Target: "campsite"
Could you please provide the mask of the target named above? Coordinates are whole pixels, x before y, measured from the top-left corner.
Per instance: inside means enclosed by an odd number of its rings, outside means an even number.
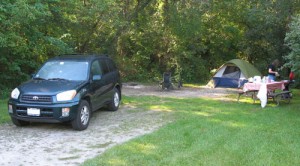
[[[56,165],[77,165],[102,154],[106,155],[89,161],[83,165],[126,165],[130,164],[137,165],[141,164],[150,165],[154,162],[158,165],[191,165],[203,163],[229,165],[235,164],[240,165],[251,165],[255,163],[266,163],[266,157],[274,156],[270,164],[279,160],[283,163],[298,163],[297,147],[299,143],[295,129],[299,126],[299,113],[297,109],[300,102],[299,91],[296,91],[297,97],[293,99],[292,104],[285,104],[279,107],[272,103],[262,110],[259,103],[253,104],[251,100],[246,98],[240,103],[236,102],[237,90],[230,88],[208,88],[204,86],[196,86],[188,85],[179,90],[164,91],[158,90],[157,85],[125,83],[123,89],[126,96],[119,111],[113,113],[103,110],[95,112],[88,130],[81,132],[74,132],[69,125],[35,123],[27,127],[19,128],[10,123],[0,125],[1,155],[1,164],[12,165],[39,163],[35,165],[46,165],[50,163]],[[253,155],[252,161],[246,160],[244,154]],[[224,150],[232,152],[229,154],[218,155]],[[171,153],[168,158],[162,158],[167,152]],[[1,100],[0,106],[5,107]],[[233,158],[233,154],[238,155]],[[199,156],[203,157],[199,161]],[[240,148],[239,152],[235,151]],[[190,156],[187,158],[181,157]]]
[[[0,6],[0,165],[7,166],[32,166],[57,165],[76,166],[80,165],[135,166],[185,166],[204,165],[241,166],[264,165],[300,165],[300,136],[298,131],[300,127],[300,28],[300,1],[290,0],[225,1],[221,0],[124,0],[120,1],[108,0],[1,0]]]

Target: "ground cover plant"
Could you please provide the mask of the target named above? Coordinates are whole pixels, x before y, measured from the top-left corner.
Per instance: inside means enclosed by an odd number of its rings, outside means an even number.
[[[282,104],[277,107],[273,103],[269,103],[267,107],[262,109],[259,103],[253,105],[251,100],[247,99],[243,99],[241,103],[237,103],[235,96],[229,95],[230,100],[216,100],[205,98],[165,98],[144,96],[142,97],[124,97],[124,104],[132,106],[136,110],[142,111],[147,109],[167,112],[174,117],[174,121],[152,133],[132,140],[124,144],[114,147],[103,154],[91,160],[86,161],[83,165],[298,165],[300,162],[300,134],[298,131],[300,127],[300,113],[299,109],[300,104],[299,91],[294,91],[294,97],[291,104]]]

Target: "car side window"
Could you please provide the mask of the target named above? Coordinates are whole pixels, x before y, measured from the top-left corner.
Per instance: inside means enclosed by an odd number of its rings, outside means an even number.
[[[105,60],[103,59],[101,59],[100,62],[103,73],[104,74],[105,74],[109,73],[109,69],[107,64]]]
[[[100,65],[98,61],[94,61],[92,64],[91,68],[91,72],[92,76],[97,75],[102,75],[102,71]]]

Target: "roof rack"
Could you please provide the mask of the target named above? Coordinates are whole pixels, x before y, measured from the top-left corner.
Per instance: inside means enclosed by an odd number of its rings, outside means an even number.
[[[76,53],[73,53],[69,54],[61,54],[55,57],[61,57],[65,56],[63,57],[72,56],[80,56],[95,57],[99,57],[100,56],[105,57],[109,57],[109,55],[107,54],[92,54],[84,53],[86,54]]]

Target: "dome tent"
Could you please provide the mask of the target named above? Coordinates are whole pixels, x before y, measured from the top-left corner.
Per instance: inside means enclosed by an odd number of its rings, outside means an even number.
[[[239,59],[232,59],[221,66],[214,75],[208,84],[210,86],[215,87],[213,88],[218,87],[235,88],[243,86],[244,83],[248,81],[248,78],[256,76],[261,76],[261,73],[251,64],[246,61]]]

